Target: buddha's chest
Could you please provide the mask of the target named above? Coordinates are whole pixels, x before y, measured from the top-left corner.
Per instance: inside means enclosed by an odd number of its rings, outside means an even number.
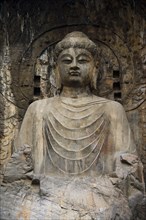
[[[56,167],[63,172],[68,173],[75,174],[82,173],[90,169],[90,168],[98,158],[105,142],[107,135],[109,127],[109,122],[103,110],[102,105],[86,104],[70,104],[62,102],[55,102],[45,116],[43,126],[45,137],[46,145],[46,149],[53,164]]]

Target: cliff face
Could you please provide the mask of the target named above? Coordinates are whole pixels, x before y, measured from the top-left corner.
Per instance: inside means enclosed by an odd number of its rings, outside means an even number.
[[[15,1],[2,1],[0,4],[0,75],[1,82],[0,89],[0,127],[1,149],[1,156],[2,166],[6,163],[10,156],[13,149],[13,141],[16,135],[26,110],[29,104],[36,99],[53,96],[53,90],[50,83],[50,79],[53,49],[55,44],[64,37],[66,33],[76,30],[84,31],[97,45],[99,49],[100,70],[103,77],[102,81],[98,84],[99,90],[98,92],[100,96],[109,98],[120,102],[124,105],[134,136],[138,151],[144,166],[144,171],[146,176],[146,128],[146,105],[145,101],[146,85],[146,4],[144,0],[131,0],[127,1],[123,0],[118,1],[114,0],[110,1],[106,0],[101,1],[65,0],[59,0],[27,1],[19,0]]]

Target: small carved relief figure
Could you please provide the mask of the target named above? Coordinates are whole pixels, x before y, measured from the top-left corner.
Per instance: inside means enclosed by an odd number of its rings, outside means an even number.
[[[143,189],[143,181],[142,166],[137,156],[135,146],[125,112],[120,103],[103,98],[94,95],[93,92],[99,79],[96,45],[86,35],[81,32],[72,32],[65,36],[65,38],[56,45],[54,53],[54,71],[56,79],[57,96],[33,102],[29,107],[26,113],[21,127],[17,143],[18,149],[25,147],[25,156],[29,162],[29,166],[25,166],[25,171],[29,171],[33,170],[32,179],[36,179],[40,180],[40,191],[42,195],[49,196],[48,202],[42,207],[52,207],[50,212],[43,213],[44,219],[49,218],[51,213],[57,213],[60,206],[64,207],[68,216],[59,213],[57,217],[51,217],[50,219],[65,219],[117,219],[116,216],[120,216],[119,219],[131,219],[131,213],[129,205],[134,210],[137,199],[141,198]],[[5,181],[10,179],[7,168],[4,178]],[[73,214],[70,210],[77,210]],[[34,217],[32,211],[30,216]],[[30,157],[32,154],[32,162]],[[35,207],[39,207],[38,203]],[[48,203],[53,200],[53,203]],[[87,216],[85,217],[85,210]],[[19,177],[21,176],[19,171]],[[24,172],[28,176],[27,172]]]

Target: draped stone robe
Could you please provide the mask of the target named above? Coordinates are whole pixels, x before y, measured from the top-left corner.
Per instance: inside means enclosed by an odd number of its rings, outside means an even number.
[[[68,174],[72,175],[89,173],[95,175],[108,174],[114,172],[115,168],[115,161],[117,156],[123,153],[135,153],[135,146],[131,136],[130,128],[123,107],[119,103],[92,95],[92,96],[77,98],[72,98],[57,96],[52,98],[36,101],[30,105],[25,115],[20,131],[17,145],[19,147],[25,144],[27,144],[32,147],[32,151],[34,167],[34,174],[40,174],[51,175],[56,173],[61,175]]]

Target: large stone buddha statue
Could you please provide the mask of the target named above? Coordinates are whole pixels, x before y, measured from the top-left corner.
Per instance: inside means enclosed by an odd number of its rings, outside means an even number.
[[[95,175],[111,173],[115,170],[115,166],[116,158],[125,153],[135,153],[135,145],[132,139],[129,126],[123,107],[117,102],[98,97],[92,94],[92,90],[96,88],[96,80],[98,79],[97,66],[98,68],[96,45],[84,34],[80,32],[74,32],[69,34],[55,46],[55,63],[54,67],[58,94],[56,97],[46,99],[34,102],[29,107],[24,118],[21,128],[19,138],[19,146],[26,144],[32,147],[34,168],[34,172],[37,174],[45,174],[45,175],[56,172],[62,174],[81,174],[87,172],[94,173]]]
[[[65,36],[65,38],[56,45],[54,53],[54,69],[57,91],[56,96],[42,100],[33,102],[29,107],[26,113],[22,124],[17,142],[17,152],[13,154],[11,159],[6,168],[4,176],[4,182],[13,182],[11,187],[7,186],[7,190],[2,191],[11,194],[11,200],[4,194],[5,202],[2,209],[2,216],[6,217],[9,216],[14,219],[22,219],[25,209],[29,215],[28,219],[68,219],[79,220],[101,219],[103,220],[116,219],[130,220],[134,216],[136,204],[141,200],[143,192],[143,183],[142,166],[137,156],[135,146],[125,112],[120,103],[96,96],[92,92],[96,87],[97,81],[99,77],[98,73],[97,50],[96,45],[84,34],[80,32],[72,32]],[[28,178],[39,185],[39,191],[37,192],[35,187],[25,179]],[[21,197],[19,197],[18,189],[21,185]],[[16,203],[11,204],[12,198]],[[19,182],[23,180],[23,186]]]

